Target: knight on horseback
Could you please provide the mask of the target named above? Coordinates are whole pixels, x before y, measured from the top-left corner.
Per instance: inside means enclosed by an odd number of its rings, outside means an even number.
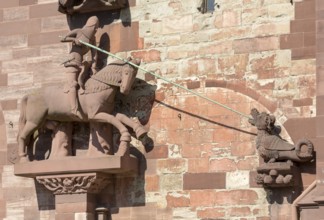
[[[80,73],[88,71],[88,67],[87,62],[83,62],[83,55],[89,52],[89,48],[85,45],[81,44],[79,40],[95,45],[96,41],[95,35],[97,31],[99,24],[99,19],[95,16],[91,16],[87,21],[85,25],[82,29],[75,29],[69,32],[60,42],[72,42],[72,45],[69,56],[69,59],[63,63],[66,68],[67,84],[66,84],[63,92],[68,93],[71,108],[71,112],[75,115],[77,115],[78,107],[78,99],[77,92],[79,85],[78,80]],[[90,59],[92,74],[96,74],[96,64],[97,54],[95,49],[91,49],[91,61]]]

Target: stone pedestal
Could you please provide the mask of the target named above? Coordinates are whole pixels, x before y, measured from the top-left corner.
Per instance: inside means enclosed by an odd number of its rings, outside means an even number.
[[[261,165],[257,168],[257,172],[258,174],[256,178],[256,182],[261,185],[265,187],[275,188],[280,187],[291,187],[295,185],[298,185],[300,177],[300,173],[297,167],[291,163],[283,162],[277,162],[273,163],[266,163]]]
[[[55,195],[56,220],[63,220],[67,219],[72,220],[96,220],[96,212],[101,211],[101,206],[99,209],[96,199],[96,195],[101,192],[104,188],[113,183],[113,178],[120,175],[136,175],[138,166],[137,158],[126,156],[122,157],[116,156],[102,156],[93,158],[85,157],[66,157],[61,159],[37,161],[32,162],[15,164],[15,175],[24,177],[35,178],[37,182],[43,185]],[[100,215],[100,219],[104,219],[104,215]]]

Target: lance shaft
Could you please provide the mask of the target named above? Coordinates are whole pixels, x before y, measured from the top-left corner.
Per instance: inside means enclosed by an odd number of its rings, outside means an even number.
[[[97,50],[103,53],[108,55],[125,62],[132,66],[141,70],[144,72],[154,76],[177,87],[182,89],[199,97],[213,103],[226,109],[242,116],[246,118],[251,118],[250,116],[236,110],[218,102],[200,94],[183,86],[173,82],[172,81],[154,73],[155,72],[149,71],[127,60],[117,56],[114,54],[95,46],[91,44],[85,42],[81,40],[79,40],[79,42],[89,47]]]

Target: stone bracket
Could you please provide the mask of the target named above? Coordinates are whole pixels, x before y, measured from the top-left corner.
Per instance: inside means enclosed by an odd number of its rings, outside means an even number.
[[[53,159],[21,163],[14,164],[14,169],[15,175],[25,177],[34,178],[38,176],[57,175],[69,174],[90,173],[100,173],[115,174],[132,175],[137,173],[138,169],[138,162],[137,158],[132,157],[128,156],[117,156],[105,155],[107,156],[93,157],[66,157],[59,159]]]
[[[261,185],[265,187],[275,188],[282,187],[289,187],[294,186],[295,183],[296,185],[296,179],[300,173],[298,167],[297,167],[291,163],[283,162],[277,162],[273,163],[266,163],[261,165],[257,168],[257,172],[258,174],[256,178],[256,182]]]
[[[52,191],[54,195],[66,194],[87,193],[92,193],[96,194],[103,190],[111,181],[109,178],[109,175],[100,173],[86,173],[82,174],[70,174],[62,175],[44,176],[40,176],[36,177],[37,182],[45,186],[48,190]]]

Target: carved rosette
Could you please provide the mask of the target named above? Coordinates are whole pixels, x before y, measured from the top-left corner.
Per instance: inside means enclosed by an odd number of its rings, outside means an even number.
[[[91,193],[98,193],[104,189],[108,185],[110,181],[109,179],[109,175],[98,173],[87,173],[85,174],[62,175],[48,176],[41,176],[35,177],[39,184],[43,184],[48,190],[52,191],[54,195],[68,194]]]

